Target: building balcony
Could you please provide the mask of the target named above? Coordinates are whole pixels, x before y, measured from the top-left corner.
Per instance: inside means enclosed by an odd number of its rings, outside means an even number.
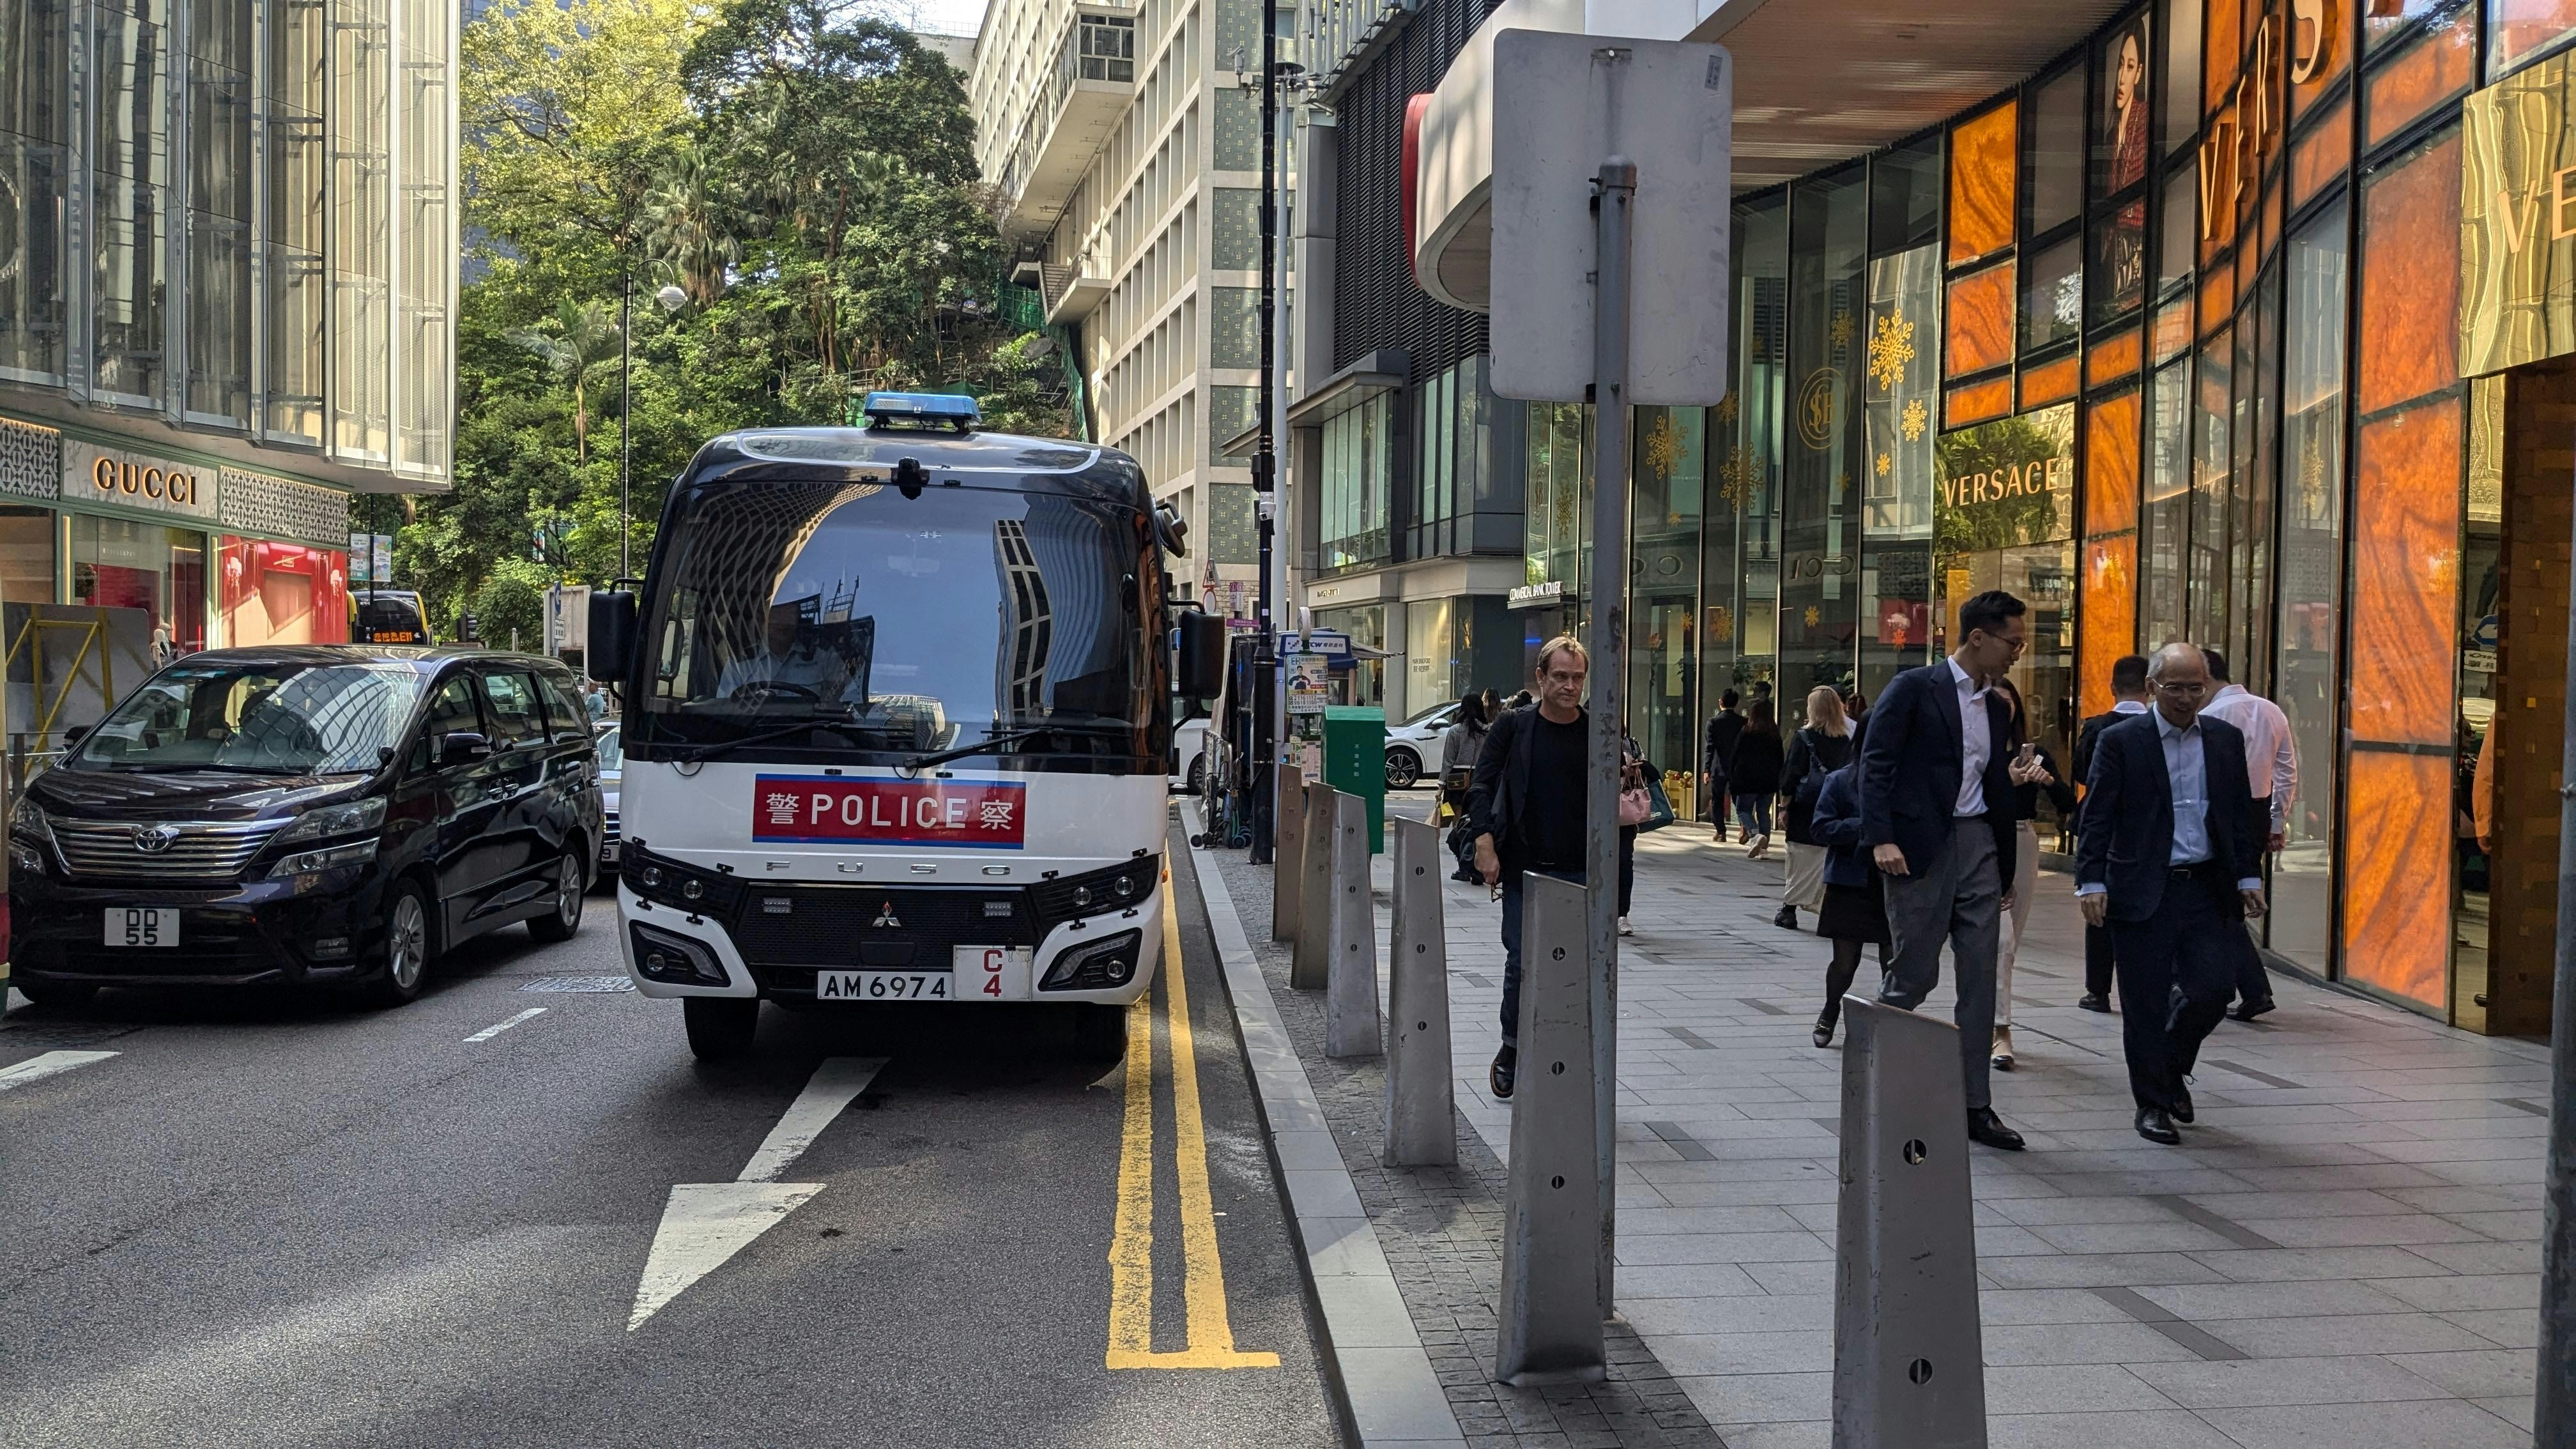
[[[1028,112],[996,182],[1003,199],[1000,226],[1005,241],[1030,239],[1049,231],[1136,92],[1136,16],[1121,6],[1083,5],[1071,15],[1043,93]]]

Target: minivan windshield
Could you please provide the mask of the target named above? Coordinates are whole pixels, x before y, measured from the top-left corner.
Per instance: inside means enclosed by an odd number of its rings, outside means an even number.
[[[87,735],[67,762],[74,768],[138,771],[213,770],[285,775],[371,772],[382,764],[381,748],[400,748],[425,676],[404,665],[367,663],[234,663],[191,660],[162,669]]]
[[[1144,614],[1151,543],[1141,515],[1130,506],[1061,494],[944,485],[916,491],[839,479],[757,481],[708,487],[674,517],[645,626],[640,698],[627,709],[640,752],[664,743],[703,750],[765,742],[915,755],[993,742],[998,752],[1140,756],[1161,714],[1147,659],[1156,642]]]

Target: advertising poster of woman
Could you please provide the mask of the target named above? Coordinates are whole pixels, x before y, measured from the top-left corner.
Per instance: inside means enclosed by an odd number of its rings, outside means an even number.
[[[2150,41],[2147,16],[2143,15],[2111,32],[2100,48],[2096,94],[2100,99],[2093,147],[2096,195],[2107,199],[2138,191],[2097,228],[2091,289],[2095,322],[2109,321],[2134,309],[2143,297],[2145,278],[2143,190],[2150,150],[2146,77]]]

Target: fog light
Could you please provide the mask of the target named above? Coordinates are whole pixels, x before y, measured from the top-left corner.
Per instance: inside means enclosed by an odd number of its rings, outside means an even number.
[[[1041,983],[1040,990],[1092,990],[1113,989],[1127,984],[1136,974],[1141,943],[1141,931],[1130,930],[1101,940],[1070,948],[1056,958]]]
[[[663,884],[664,874],[658,865],[646,865],[641,872],[641,881],[645,886],[657,888]]]
[[[694,878],[685,882],[681,889],[681,893],[684,898],[694,901],[702,898],[706,890],[702,882]]]
[[[724,986],[730,981],[724,968],[703,943],[674,933],[639,924],[630,926],[630,942],[638,973],[650,980],[673,984]]]
[[[1133,895],[1136,887],[1132,878],[1122,875],[1115,879],[1114,889],[1117,896],[1124,899]]]
[[[1077,906],[1086,906],[1091,903],[1092,895],[1090,888],[1086,885],[1077,885],[1072,892],[1072,901]]]
[[[315,959],[336,959],[345,958],[351,954],[351,940],[347,935],[317,939],[312,943],[311,954]]]

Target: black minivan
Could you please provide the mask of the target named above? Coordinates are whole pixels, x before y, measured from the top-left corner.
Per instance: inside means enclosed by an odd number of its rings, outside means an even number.
[[[30,784],[10,819],[11,984],[36,1003],[77,1003],[105,985],[346,984],[389,1006],[413,999],[437,954],[465,939],[523,919],[540,941],[566,940],[578,929],[604,826],[591,724],[569,670],[551,659],[497,651],[359,646],[267,646],[194,653],[158,671]]]

